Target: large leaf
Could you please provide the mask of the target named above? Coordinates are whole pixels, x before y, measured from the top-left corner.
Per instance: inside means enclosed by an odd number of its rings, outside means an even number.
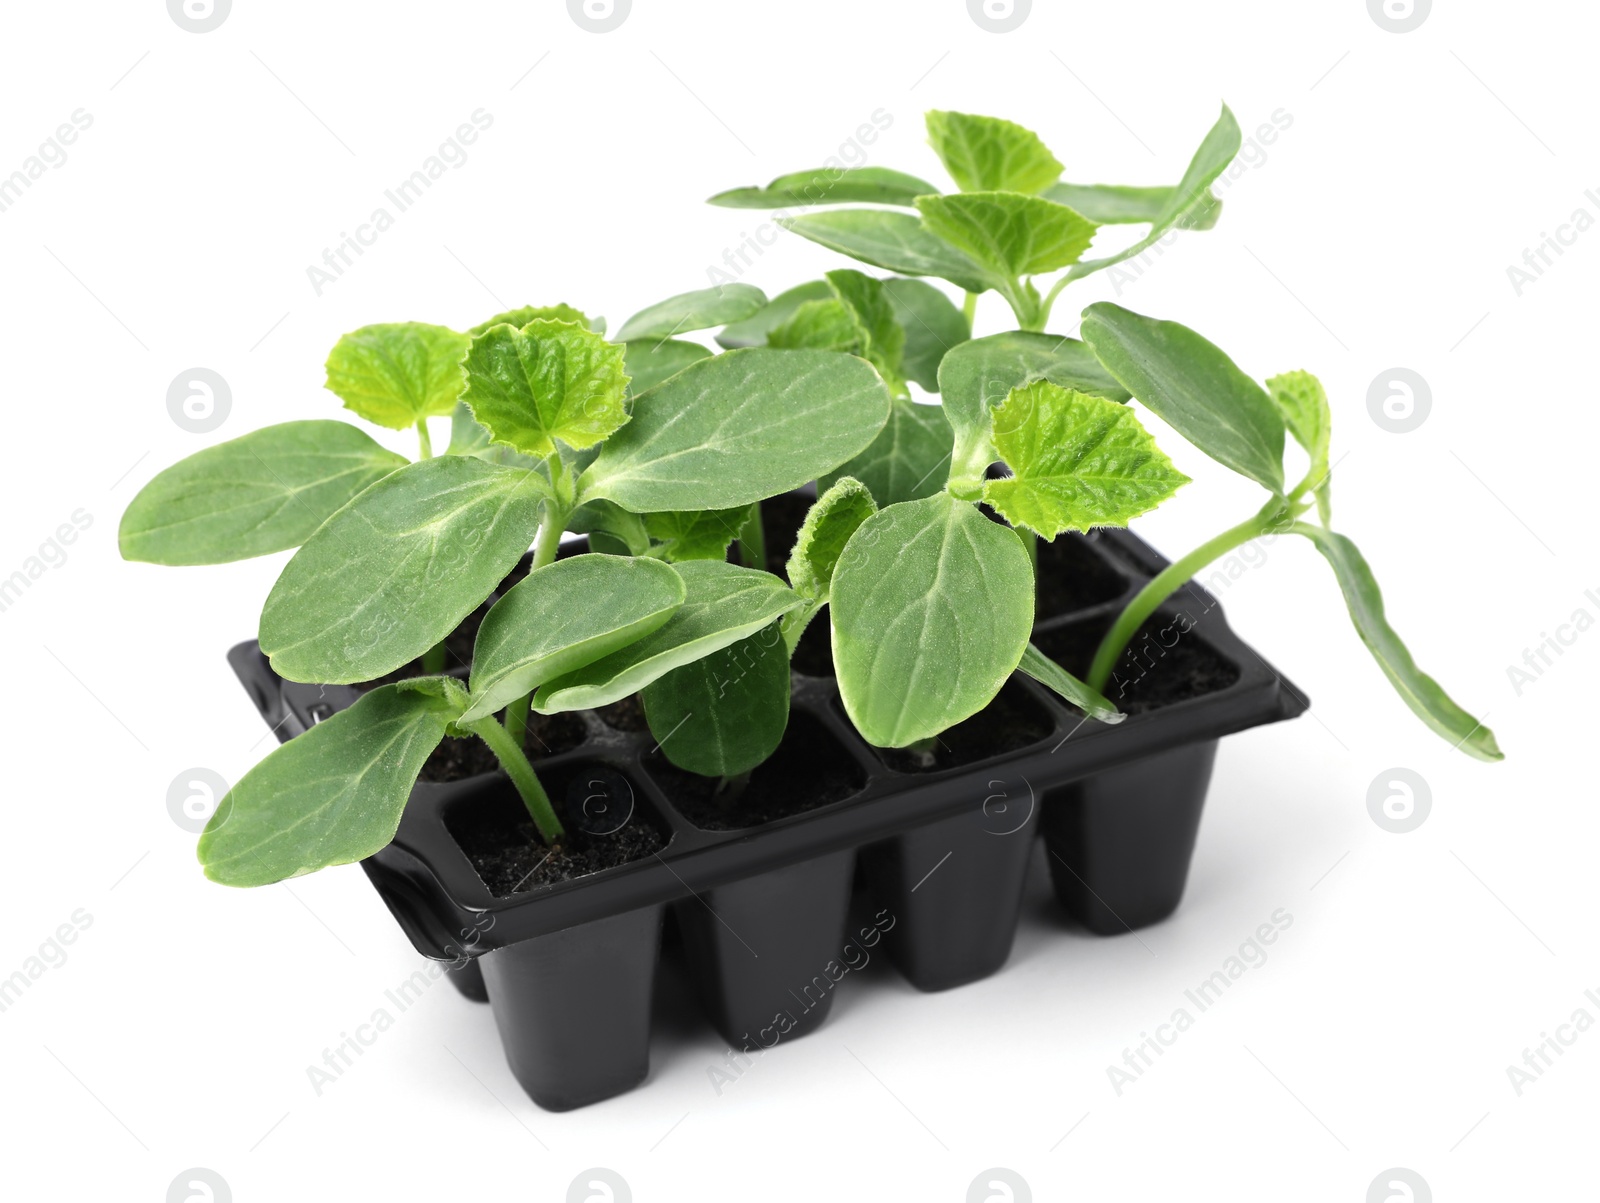
[[[123,515],[119,529],[119,548],[124,559],[172,565],[214,564],[244,559],[298,546],[333,513],[373,483],[409,462],[403,457],[385,449],[359,429],[339,421],[317,420],[286,423],[268,427],[195,453],[159,473],[135,497]]]
[[[993,444],[1014,475],[986,483],[983,498],[1013,525],[1025,527],[1050,540],[1065,530],[1086,531],[1097,526],[1121,526],[1172,496],[1189,478],[1176,470],[1128,406],[1040,380],[1012,391],[993,416]]]
[[[345,406],[367,420],[392,429],[407,429],[426,417],[451,414],[462,389],[461,360],[468,347],[469,336],[441,326],[410,322],[370,325],[341,336],[326,361],[326,387],[344,400]]]
[[[802,599],[772,574],[715,561],[692,561],[676,566],[688,593],[685,602],[660,629],[608,656],[542,686],[534,697],[534,708],[544,714],[604,706],[636,692],[671,671],[753,634],[801,603]]]
[[[855,530],[833,575],[831,597],[832,647],[838,683],[847,712],[864,738],[879,746],[898,747],[935,735],[986,707],[1022,659],[1033,623],[1033,569],[1017,533],[988,520],[975,506],[943,493],[881,510]]]
[[[1163,186],[1076,185],[1061,182],[1045,189],[1043,194],[1046,198],[1068,206],[1098,224],[1132,224],[1153,223],[1167,209],[1174,191],[1173,187]],[[1222,202],[1207,191],[1177,223],[1179,228],[1202,230],[1213,228],[1220,214]]]
[[[698,360],[712,356],[711,350],[701,344],[684,340],[651,338],[630,342],[625,345],[625,369],[629,378],[629,393],[635,395],[647,391]]]
[[[913,276],[933,276],[947,279],[968,291],[981,292],[1004,283],[968,255],[931,233],[917,215],[886,210],[847,209],[812,213],[779,220],[780,225],[812,241],[866,263]]]
[[[198,856],[209,879],[231,886],[258,886],[371,856],[392,841],[413,784],[427,759],[465,703],[465,690],[451,678],[430,678],[377,688],[277,749],[242,778],[223,799],[199,840]]]
[[[648,307],[627,320],[615,335],[619,342],[647,338],[670,338],[679,334],[724,325],[750,317],[767,304],[767,297],[760,289],[746,284],[730,283],[678,295]]]
[[[557,561],[535,570],[498,600],[485,618],[475,641],[471,678],[472,702],[461,718],[465,722],[488,716],[552,679],[591,663],[660,628],[687,597],[683,581],[669,565],[655,559],[586,554]]]
[[[807,483],[854,456],[873,440],[889,415],[889,391],[871,366],[854,356],[819,351],[748,348],[698,361],[635,400],[632,421],[606,443],[579,483],[582,496],[608,498],[637,513],[745,506]]]
[[[862,482],[846,476],[826,487],[807,512],[786,565],[786,571],[793,589],[808,601],[827,602],[834,570],[850,538],[859,526],[878,511],[873,497]]]
[[[500,324],[473,339],[465,361],[467,380],[461,399],[469,405],[476,420],[488,430],[494,442],[534,456],[545,457],[554,453],[556,439],[578,450],[597,444],[629,420],[624,401],[627,384],[623,348],[575,324],[537,318],[521,329]]]
[[[666,674],[641,690],[647,721],[660,749],[672,763],[685,770],[706,776],[726,777],[747,772],[766,760],[781,743],[787,724],[790,696],[789,654],[775,624],[757,633]]]
[[[1194,331],[1178,323],[1152,319],[1103,301],[1085,309],[1080,332],[1104,366],[1138,399],[1202,451],[1227,466],[1279,493],[1283,488],[1284,421],[1270,397],[1221,350]]]
[[[643,515],[643,520],[649,536],[661,545],[659,553],[672,562],[692,560],[720,560],[725,558],[729,547],[739,535],[750,515],[750,506],[726,509],[698,511],[671,511]]]
[[[1030,642],[1025,650],[1019,666],[1020,671],[1049,688],[1082,711],[1089,717],[1108,724],[1120,723],[1126,716],[1101,694],[1086,683],[1068,673]]]
[[[827,280],[816,280],[799,285],[774,297],[768,304],[746,319],[728,325],[715,336],[718,343],[728,349],[767,345],[770,333],[789,320],[804,302],[834,299],[835,295]]]
[[[966,316],[941,290],[921,280],[904,278],[890,278],[882,282],[895,316],[905,333],[901,369],[904,376],[929,392],[939,392],[937,374],[940,362],[948,351],[971,338],[971,328]]]
[[[482,334],[497,325],[508,324],[520,329],[535,320],[544,319],[576,324],[599,333],[603,333],[605,326],[604,319],[591,319],[581,311],[563,302],[552,306],[525,306],[498,314],[470,328],[469,334],[474,336]]]
[[[917,404],[905,399],[895,399],[888,421],[873,443],[834,472],[819,478],[819,487],[825,488],[843,477],[854,477],[866,485],[880,507],[928,496],[945,488],[954,435],[942,409],[936,405]]]
[[[494,465],[466,456],[444,456],[410,465],[386,476],[329,518],[289,561],[272,589],[262,613],[259,644],[281,676],[297,681],[345,683],[374,679],[400,667],[435,646],[493,591],[529,546],[538,528],[540,505],[550,486],[537,472]]]
[[[997,118],[936,110],[925,114],[929,141],[950,174],[964,192],[1007,191],[1029,194],[1040,192],[1060,177],[1063,167],[1034,132],[1012,122]]]
[[[772,209],[840,203],[877,203],[909,206],[915,197],[938,192],[936,187],[916,177],[886,168],[885,167],[821,168],[779,176],[764,187],[755,186],[731,189],[710,197],[708,203],[724,207],[748,209]]]
[[[1333,567],[1353,622],[1362,639],[1397,692],[1414,713],[1434,731],[1470,755],[1493,762],[1504,758],[1491,730],[1452,700],[1435,680],[1418,668],[1404,643],[1387,622],[1381,593],[1369,566],[1353,542],[1346,537],[1311,524],[1297,523],[1292,529],[1309,537]]]
[[[1092,240],[1098,226],[1070,208],[1042,198],[1010,192],[991,191],[918,198],[917,205],[930,232],[960,249],[995,275],[1009,279],[1054,271],[1077,262]]]

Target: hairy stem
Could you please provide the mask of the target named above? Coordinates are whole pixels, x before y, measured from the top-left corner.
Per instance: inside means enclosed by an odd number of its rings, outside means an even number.
[[[420,457],[425,460],[433,457],[432,444],[426,418],[419,418],[416,423],[416,429],[418,436],[420,452]]]
[[[518,741],[492,716],[465,725],[486,742],[519,793],[542,839],[550,847],[556,847],[565,835],[564,827],[556,816],[551,802]]]
[[[531,706],[532,694],[524,694],[507,705],[504,714],[504,727],[520,747],[526,743],[527,723]]]
[[[1048,323],[1055,300],[1072,278],[1070,271],[1063,274],[1052,287],[1041,302],[1039,313],[1039,328],[1043,329],[1044,325]]]

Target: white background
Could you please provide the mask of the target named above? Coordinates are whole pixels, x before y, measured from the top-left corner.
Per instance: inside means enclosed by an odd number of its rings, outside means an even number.
[[[583,1168],[609,1166],[648,1200],[961,1199],[987,1166],[1019,1173],[1037,1198],[1363,1200],[1380,1170],[1410,1167],[1440,1200],[1588,1197],[1600,1037],[1589,1031],[1519,1097],[1505,1072],[1600,989],[1594,910],[1594,678],[1600,633],[1587,632],[1519,696],[1506,669],[1581,608],[1600,619],[1593,502],[1595,276],[1600,233],[1586,233],[1518,297],[1505,270],[1581,206],[1600,217],[1591,89],[1596,20],[1587,4],[1441,2],[1415,33],[1385,32],[1359,0],[1038,4],[1015,33],[982,31],[959,0],[786,4],[640,1],[614,33],[588,33],[555,0],[454,4],[240,0],[215,32],[186,33],[157,1],[9,5],[0,44],[0,175],[11,172],[80,107],[94,123],[0,219],[9,435],[0,577],[81,508],[94,524],[0,619],[8,686],[0,977],[18,969],[77,910],[93,923],[0,1019],[7,1197],[160,1201],[186,1166],[215,1170],[239,1201],[486,1197],[559,1201]],[[711,192],[820,164],[880,108],[894,119],[867,159],[943,181],[920,126],[927,107],[1002,114],[1037,129],[1079,182],[1173,183],[1225,98],[1248,133],[1283,109],[1293,124],[1226,188],[1219,227],[1182,237],[1134,284],[1092,279],[1065,293],[1052,328],[1070,333],[1082,304],[1106,298],[1197,325],[1257,376],[1305,366],[1327,382],[1335,410],[1335,522],[1365,548],[1418,660],[1496,730],[1509,759],[1490,767],[1453,752],[1396,701],[1348,625],[1330,575],[1308,546],[1280,544],[1223,596],[1235,628],[1313,697],[1313,713],[1224,743],[1184,907],[1138,937],[1094,939],[1064,924],[1037,872],[1011,964],[988,982],[919,996],[884,964],[845,981],[831,1023],[715,1094],[706,1072],[723,1048],[705,1023],[670,1012],[642,1089],[584,1111],[547,1115],[525,1100],[504,1064],[489,1012],[438,984],[319,1098],[305,1073],[419,963],[355,866],[248,893],[207,884],[165,802],[175,775],[201,765],[235,781],[270,745],[222,653],[246,636],[283,558],[186,571],[121,563],[114,536],[122,507],[155,471],[204,445],[282,420],[340,415],[320,368],[339,333],[371,321],[417,319],[464,327],[506,306],[566,301],[619,322],[644,304],[695,286],[764,216],[702,205]],[[495,119],[470,153],[321,297],[305,271],[479,107]],[[1281,906],[1294,918],[1270,954],[1120,1097],[1105,1072]],[[1255,510],[1258,492],[1151,422],[1194,486],[1136,529],[1174,554]],[[188,434],[167,417],[167,385],[195,365],[219,371],[232,387],[232,413],[215,434]],[[1368,785],[1397,765],[1423,774],[1433,811],[1414,833],[1391,835],[1368,817]],[[1394,435],[1368,417],[1367,387],[1395,365],[1421,373],[1434,401],[1420,429]],[[839,261],[786,235],[743,277],[775,293]],[[980,310],[981,333],[1009,325],[992,295]]]

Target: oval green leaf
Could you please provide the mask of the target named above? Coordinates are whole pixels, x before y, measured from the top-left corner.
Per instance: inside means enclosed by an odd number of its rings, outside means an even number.
[[[794,218],[778,219],[778,224],[814,242],[864,262],[911,276],[935,276],[951,281],[967,291],[980,292],[1004,283],[965,253],[928,231],[919,216],[887,210],[848,209],[804,214]]]
[[[715,336],[718,344],[727,349],[767,345],[770,332],[787,322],[805,302],[832,299],[835,294],[826,280],[816,280],[799,285],[774,297],[768,304],[746,319],[728,325]]]
[[[746,772],[765,761],[782,741],[789,713],[790,675],[788,651],[774,623],[757,633],[666,674],[640,692],[651,731],[668,760],[682,769],[705,776],[725,777]]]
[[[629,378],[629,395],[635,395],[647,391],[698,360],[710,357],[714,353],[708,348],[692,341],[669,339],[643,339],[625,344],[625,369]]]
[[[746,209],[769,209],[844,203],[876,203],[909,206],[915,197],[938,192],[936,187],[914,176],[882,167],[824,168],[781,175],[764,187],[747,187],[732,189],[710,197],[707,203],[724,207]]]
[[[750,317],[767,304],[767,297],[760,289],[746,284],[730,283],[674,296],[649,307],[630,317],[617,332],[616,339],[624,342],[646,338],[670,338],[683,333],[725,325]]]
[[[467,349],[469,336],[441,326],[409,322],[369,325],[341,337],[327,358],[325,387],[340,397],[348,408],[367,420],[392,429],[408,429],[424,418],[451,414],[462,389],[461,360]]]
[[[904,376],[929,392],[939,392],[937,372],[944,355],[956,346],[971,339],[971,328],[963,312],[939,289],[921,280],[905,278],[889,278],[882,283],[897,319],[905,332],[901,366]]]

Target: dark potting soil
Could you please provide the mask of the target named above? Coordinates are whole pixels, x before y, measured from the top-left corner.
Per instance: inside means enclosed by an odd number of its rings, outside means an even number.
[[[648,723],[642,701],[638,694],[633,694],[607,706],[598,708],[594,712],[605,724],[615,730],[628,733],[640,733],[648,730]]]
[[[831,630],[828,611],[824,610],[813,618],[803,634],[791,659],[791,665],[796,671],[815,677],[830,678],[834,676],[831,646]]]
[[[1047,738],[1054,732],[1054,724],[1050,714],[1014,682],[1008,682],[984,710],[939,734],[930,752],[908,749],[876,749],[879,755],[889,767],[904,773],[925,773],[963,766],[1023,748]]]
[[[1127,714],[1138,714],[1228,688],[1240,678],[1240,670],[1196,635],[1181,618],[1158,614],[1143,625],[1124,651],[1104,691],[1106,697]],[[1056,631],[1035,635],[1035,645],[1069,672],[1080,677],[1086,676],[1099,641],[1111,624],[1108,619],[1073,624]]]
[[[719,792],[719,779],[691,773],[674,766],[659,751],[645,758],[646,768],[681,814],[697,827],[711,831],[736,830],[760,825],[820,808],[848,797],[866,786],[866,774],[815,718],[802,711],[793,711],[782,743],[773,755],[754,770],[741,790],[732,786]]]
[[[446,783],[497,770],[500,765],[489,748],[481,739],[446,736],[424,764],[419,780],[435,783]],[[575,749],[587,739],[587,727],[576,713],[553,715],[529,714],[524,749],[535,765],[542,759]]]
[[[805,516],[815,498],[810,496],[788,493],[762,501],[762,522],[767,571],[787,580],[786,564]]]
[[[636,861],[666,847],[666,837],[640,803],[633,785],[613,770],[592,764],[575,764],[544,774],[542,780],[567,833],[556,851],[544,845],[520,797],[509,785],[488,795],[476,797],[453,808],[445,816],[446,827],[493,896],[508,897]]]
[[[1086,537],[1067,531],[1052,542],[1038,540],[1038,560],[1036,617],[1038,621],[1067,614],[1119,598],[1129,589],[1126,579],[1106,562]]]

